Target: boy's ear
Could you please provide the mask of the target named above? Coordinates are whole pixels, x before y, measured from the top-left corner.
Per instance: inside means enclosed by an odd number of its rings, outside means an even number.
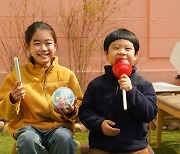
[[[107,61],[109,61],[109,59],[108,52],[104,50],[103,52],[105,53],[103,53]]]
[[[137,59],[139,54],[138,50],[135,54],[134,58],[135,58],[136,61]]]
[[[138,59],[138,52],[136,52],[135,56],[134,54],[133,65],[135,65],[137,63]]]

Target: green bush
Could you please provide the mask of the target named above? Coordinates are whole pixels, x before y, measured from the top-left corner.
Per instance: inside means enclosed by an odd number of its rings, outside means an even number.
[[[170,130],[162,132],[162,138],[161,147],[160,149],[156,149],[155,146],[155,139],[156,135],[155,134],[155,130],[153,130],[152,133],[152,142],[151,146],[156,154],[178,154],[179,150],[180,138],[180,132],[179,130],[175,130],[171,131]],[[15,141],[7,132],[1,132],[0,135],[0,154],[9,154],[12,146]],[[74,138],[80,142],[81,144],[84,143],[88,143],[88,132],[83,133],[79,132],[76,132],[74,136]]]

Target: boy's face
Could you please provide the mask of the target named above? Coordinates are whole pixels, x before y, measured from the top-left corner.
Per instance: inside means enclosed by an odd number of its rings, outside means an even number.
[[[135,63],[136,59],[137,52],[135,56],[135,50],[132,42],[128,41],[129,40],[119,39],[121,40],[117,40],[111,43],[109,47],[108,52],[105,52],[107,60],[108,60],[111,65],[113,65],[116,61],[117,59],[122,58],[126,59],[130,62],[129,63],[133,65]]]

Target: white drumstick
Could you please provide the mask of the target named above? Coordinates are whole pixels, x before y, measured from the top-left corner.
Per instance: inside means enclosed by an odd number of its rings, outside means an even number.
[[[21,82],[21,86],[22,85],[21,76],[19,66],[18,58],[16,56],[14,59],[15,70],[16,69],[17,80]]]
[[[124,110],[127,110],[127,102],[126,93],[125,89],[122,89],[123,99],[123,104]]]

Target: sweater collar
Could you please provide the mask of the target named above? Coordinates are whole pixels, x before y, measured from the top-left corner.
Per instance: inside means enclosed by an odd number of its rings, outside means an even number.
[[[27,64],[27,68],[28,67],[30,72],[33,74],[39,74],[47,72],[50,72],[54,67],[54,66],[58,64],[58,57],[55,56],[53,57],[52,58],[51,66],[47,69],[49,70],[45,71],[44,67],[40,66],[42,65],[37,64],[33,64],[30,58],[29,59]]]

